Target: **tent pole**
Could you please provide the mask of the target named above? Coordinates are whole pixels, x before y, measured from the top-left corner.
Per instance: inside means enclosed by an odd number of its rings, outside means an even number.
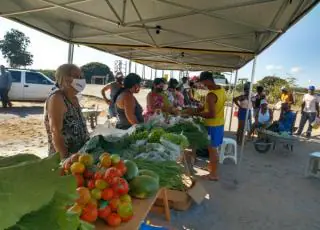
[[[237,69],[235,75],[234,86],[232,92],[232,99],[231,112],[229,122],[229,127],[228,131],[231,131],[232,121],[233,115],[234,103],[233,101],[236,88],[237,81],[238,77],[238,71]]]
[[[245,131],[243,132],[242,141],[240,155],[238,165],[237,163],[237,168],[234,183],[237,184],[238,184],[238,180],[240,172],[241,165],[244,149],[245,139],[246,133]],[[249,95],[249,100],[251,100],[252,95],[252,91],[255,74],[256,66],[256,62],[257,58],[255,55],[253,62],[251,78],[250,88]],[[247,111],[246,116],[245,123],[244,128],[245,126],[244,130],[246,130],[248,123],[249,114]]]
[[[142,79],[145,79],[145,65],[143,65],[142,74]]]
[[[74,23],[71,22],[70,24],[69,33],[69,40],[68,55],[68,63],[71,64],[73,63],[74,49],[74,44],[72,42],[73,35]]]
[[[135,63],[135,74],[137,74],[137,63]]]
[[[132,61],[130,60],[129,60],[129,75],[131,72]]]

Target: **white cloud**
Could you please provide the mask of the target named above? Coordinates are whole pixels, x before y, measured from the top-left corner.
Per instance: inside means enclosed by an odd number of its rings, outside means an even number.
[[[283,69],[283,66],[281,65],[274,65],[270,64],[272,65],[267,65],[266,68],[266,70],[271,71],[278,71]]]
[[[294,74],[300,73],[302,70],[302,68],[298,66],[294,66],[296,67],[292,67],[290,70],[291,73]]]

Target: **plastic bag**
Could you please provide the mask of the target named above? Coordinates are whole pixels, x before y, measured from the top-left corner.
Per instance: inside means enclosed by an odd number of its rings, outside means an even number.
[[[312,128],[314,129],[318,129],[320,126],[320,118],[319,117],[315,117],[317,118],[311,123]]]
[[[161,138],[160,141],[160,143],[166,148],[164,149],[168,149],[166,150],[170,152],[174,152],[177,154],[175,155],[180,155],[182,151],[180,146],[173,143],[164,139],[165,138]]]
[[[130,135],[136,131],[136,127],[134,126],[126,130],[119,129],[110,127],[109,128],[108,124],[103,124],[105,125],[98,125],[95,129],[90,135],[92,137],[99,135],[105,136],[109,136],[109,135],[118,137],[122,137],[126,135]]]

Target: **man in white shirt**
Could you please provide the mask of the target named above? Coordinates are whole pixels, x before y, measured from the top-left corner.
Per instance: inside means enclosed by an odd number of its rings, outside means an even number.
[[[315,87],[313,86],[309,86],[308,92],[309,93],[304,95],[301,110],[302,116],[300,122],[299,128],[296,134],[297,135],[301,135],[301,134],[306,123],[308,120],[309,124],[308,129],[306,135],[308,138],[311,137],[312,128],[311,124],[319,114],[319,102],[320,102],[319,98],[315,93]]]

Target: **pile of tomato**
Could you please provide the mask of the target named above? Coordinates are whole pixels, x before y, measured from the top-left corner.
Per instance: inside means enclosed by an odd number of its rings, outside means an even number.
[[[99,218],[106,222],[110,226],[118,226],[123,222],[127,222],[133,217],[133,210],[131,197],[128,195],[129,189],[128,182],[123,178],[127,170],[126,166],[119,156],[115,154],[112,155],[105,153],[100,156],[98,165],[94,165],[94,161],[91,155],[87,154],[74,154],[63,163],[63,174],[71,174],[75,176],[77,181],[77,192],[79,196],[73,206],[69,207],[68,211],[76,213],[80,216],[81,219],[90,223],[94,223]]]

